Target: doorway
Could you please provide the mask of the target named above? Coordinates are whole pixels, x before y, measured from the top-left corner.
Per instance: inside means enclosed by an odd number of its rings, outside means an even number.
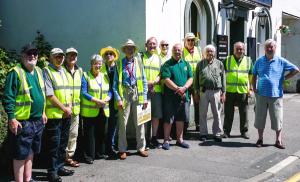
[[[231,21],[230,24],[230,55],[234,54],[233,53],[233,49],[234,43],[239,41],[244,42],[244,24],[245,20],[244,17],[238,17],[236,21]]]

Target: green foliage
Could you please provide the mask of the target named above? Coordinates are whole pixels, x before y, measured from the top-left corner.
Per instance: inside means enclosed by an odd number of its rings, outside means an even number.
[[[20,59],[20,56],[14,51],[9,52],[4,50],[0,48],[0,83],[0,96],[2,99],[3,93],[3,91],[5,83],[6,76],[8,72],[9,72],[11,68],[15,66]]]
[[[20,58],[18,54],[17,55],[15,51],[8,52],[3,49],[0,48],[0,91],[0,96],[2,101],[5,82],[6,76],[10,69],[16,65]],[[7,116],[2,106],[1,101],[0,104],[0,144],[2,144],[4,139],[5,139],[7,132]]]
[[[39,58],[37,64],[40,68],[43,68],[48,65],[49,61],[49,57],[52,47],[45,39],[44,35],[38,31],[37,30],[37,35],[34,41],[33,41],[37,47],[39,51]]]

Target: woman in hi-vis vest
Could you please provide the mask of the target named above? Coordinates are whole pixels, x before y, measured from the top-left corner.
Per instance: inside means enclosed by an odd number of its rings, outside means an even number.
[[[101,56],[96,54],[92,56],[91,61],[91,67],[90,71],[84,73],[82,79],[81,93],[82,97],[81,102],[81,115],[83,119],[84,139],[84,159],[87,164],[92,164],[94,159],[99,159],[104,158],[104,153],[105,149],[104,145],[105,125],[106,120],[107,122],[107,117],[109,117],[109,101],[112,97],[112,93],[109,89],[109,81],[108,77],[104,75],[101,71],[103,60]]]

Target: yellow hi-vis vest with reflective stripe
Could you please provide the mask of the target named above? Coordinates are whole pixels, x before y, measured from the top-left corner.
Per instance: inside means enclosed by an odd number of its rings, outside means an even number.
[[[44,68],[45,71],[49,76],[52,82],[52,86],[54,91],[54,94],[57,98],[64,106],[69,107],[71,106],[72,99],[71,97],[71,93],[69,83],[66,74],[66,70],[62,68],[62,75],[56,70],[50,66]],[[49,120],[50,119],[62,119],[63,117],[63,111],[59,108],[53,105],[47,97],[46,102],[46,114]]]
[[[143,78],[142,79],[143,72],[142,74],[143,68],[142,70],[141,59],[140,61],[139,56],[138,54],[135,58],[134,56],[134,63],[136,74],[137,89],[138,93],[138,102],[139,104],[143,104],[144,102],[144,95]],[[123,99],[123,93],[124,91],[123,86],[124,88],[123,81],[123,76],[122,78],[123,72],[123,67],[122,63],[125,58],[123,59],[118,61],[116,67],[117,65],[118,83],[118,92],[123,102],[123,106],[126,107],[126,100]],[[115,107],[117,110],[117,100],[115,103]]]
[[[149,81],[155,81],[157,77],[160,73],[161,61],[158,55],[154,54],[150,56],[152,57],[148,57],[147,54],[144,54],[143,58],[144,72],[145,70],[146,79]],[[154,91],[157,93],[161,93],[161,86],[160,84],[156,84],[155,86],[154,84]]]
[[[68,82],[69,80],[69,84],[72,96],[72,113],[75,115],[79,115],[80,111],[80,99],[81,81],[83,73],[81,68],[76,69],[74,73],[74,77],[72,76],[70,72],[68,72],[66,67],[65,66]]]
[[[194,47],[194,52],[192,56],[186,48],[183,49],[183,56],[184,60],[188,62],[189,63],[190,63],[192,69],[192,73],[195,74],[197,63],[201,61],[201,53],[200,51],[202,50],[198,50],[201,48],[198,49],[197,47]]]
[[[17,120],[25,120],[30,118],[31,106],[32,100],[30,94],[29,86],[26,78],[26,74],[25,71],[20,64],[18,64],[11,70],[14,70],[17,74],[20,81],[20,85],[18,93],[16,98],[15,109],[15,115]],[[35,67],[35,70],[38,76],[39,85],[41,88],[44,99],[44,101],[46,100],[45,95],[45,89],[44,82],[43,78],[42,71],[39,67]],[[44,103],[44,109],[45,107],[45,101]]]
[[[249,87],[249,72],[251,68],[251,59],[245,55],[238,66],[237,62],[233,55],[232,56],[228,56],[226,59],[226,92],[235,93],[248,93]]]
[[[101,70],[99,74],[101,74],[101,88],[100,86],[96,79],[92,74],[90,71],[87,73],[83,73],[88,85],[88,93],[93,97],[98,99],[103,100],[107,97],[108,97],[109,87],[109,79],[107,73],[106,75],[102,72],[102,67],[106,66],[104,64],[101,68]],[[81,115],[84,117],[97,117],[99,113],[100,109],[96,104],[97,103],[88,100],[82,96],[81,103]],[[107,103],[104,108],[104,113],[106,117],[109,117],[109,103]]]

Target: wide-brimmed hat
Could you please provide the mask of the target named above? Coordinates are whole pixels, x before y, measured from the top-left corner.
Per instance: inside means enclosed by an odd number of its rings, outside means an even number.
[[[78,54],[78,52],[75,48],[71,47],[67,49],[66,50],[66,54],[70,53],[74,53]]]
[[[27,44],[23,47],[22,48],[21,53],[28,53],[30,51],[35,50],[33,51],[38,51],[37,47],[34,45],[36,44],[34,44],[30,42],[30,43]]]
[[[99,54],[103,57],[105,57],[106,52],[113,52],[115,55],[115,60],[118,60],[119,58],[119,51],[116,49],[110,46],[109,46],[102,48],[99,52]]]
[[[121,49],[124,53],[124,48],[127,47],[134,47],[135,48],[135,52],[139,51],[138,50],[138,48],[135,44],[131,39],[128,39],[123,45],[121,48]]]
[[[62,49],[58,48],[53,48],[50,53],[52,55],[60,54],[65,55]]]

